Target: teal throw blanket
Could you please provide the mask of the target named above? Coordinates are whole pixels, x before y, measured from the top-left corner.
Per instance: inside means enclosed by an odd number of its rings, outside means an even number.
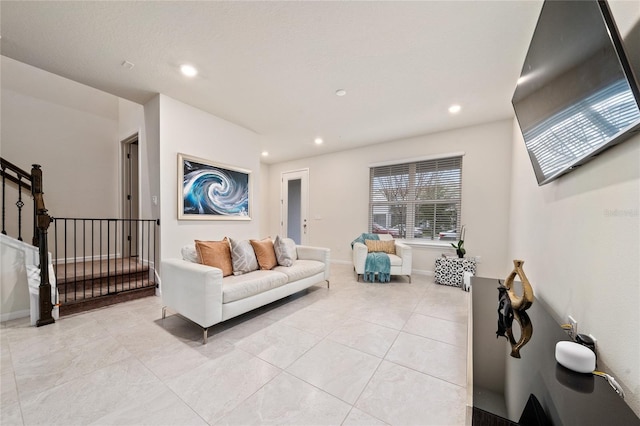
[[[365,282],[375,282],[376,276],[377,276],[379,282],[385,283],[390,281],[390,258],[386,253],[378,252],[372,252],[367,255],[365,263],[365,269],[363,277]],[[352,249],[354,244],[358,242],[364,244],[365,244],[365,240],[379,240],[379,236],[377,234],[369,233],[363,233],[351,243]]]
[[[378,234],[372,233],[362,233],[361,235],[357,237],[354,241],[352,241],[351,245],[352,249],[355,243],[360,243],[365,244],[365,240],[379,240],[379,238]]]
[[[377,275],[379,283],[385,283],[390,281],[390,259],[387,253],[380,252],[372,252],[367,254],[365,265],[364,282],[375,282],[376,277]]]

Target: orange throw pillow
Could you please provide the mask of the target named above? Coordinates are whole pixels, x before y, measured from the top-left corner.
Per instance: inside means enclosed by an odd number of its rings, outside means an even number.
[[[201,265],[202,264],[215,267],[221,269],[224,277],[232,275],[233,271],[231,256],[230,246],[227,238],[226,237],[221,241],[205,241],[195,240],[196,248]]]
[[[265,270],[270,270],[277,266],[277,261],[274,247],[273,242],[269,237],[259,241],[257,240],[249,240],[255,252],[260,269]]]

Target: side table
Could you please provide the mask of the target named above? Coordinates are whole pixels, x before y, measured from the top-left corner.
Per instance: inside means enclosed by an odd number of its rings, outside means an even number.
[[[476,264],[475,258],[440,257],[435,259],[435,283],[449,286],[462,287],[464,272],[468,272],[475,276]]]

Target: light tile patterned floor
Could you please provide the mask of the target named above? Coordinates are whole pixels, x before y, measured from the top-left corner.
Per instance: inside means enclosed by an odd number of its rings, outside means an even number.
[[[28,326],[28,318],[4,323],[0,327],[1,369],[0,425],[82,425],[91,424],[114,425],[242,425],[267,424],[318,425],[464,425],[466,421],[466,350],[468,294],[457,288],[434,285],[431,277],[414,275],[412,285],[403,278],[395,278],[388,285],[356,282],[351,265],[332,265],[331,289],[321,285],[211,328],[208,345],[201,345],[201,329],[180,316],[173,314],[161,320],[161,298],[151,297],[60,319],[53,325],[37,328]]]

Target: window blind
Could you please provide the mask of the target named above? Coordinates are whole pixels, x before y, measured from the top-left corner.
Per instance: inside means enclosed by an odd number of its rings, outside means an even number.
[[[386,233],[398,238],[417,238],[433,240],[442,239],[457,240],[460,228],[462,156],[372,167],[370,169],[370,189],[369,232]],[[440,237],[440,233],[446,233],[445,237]]]

